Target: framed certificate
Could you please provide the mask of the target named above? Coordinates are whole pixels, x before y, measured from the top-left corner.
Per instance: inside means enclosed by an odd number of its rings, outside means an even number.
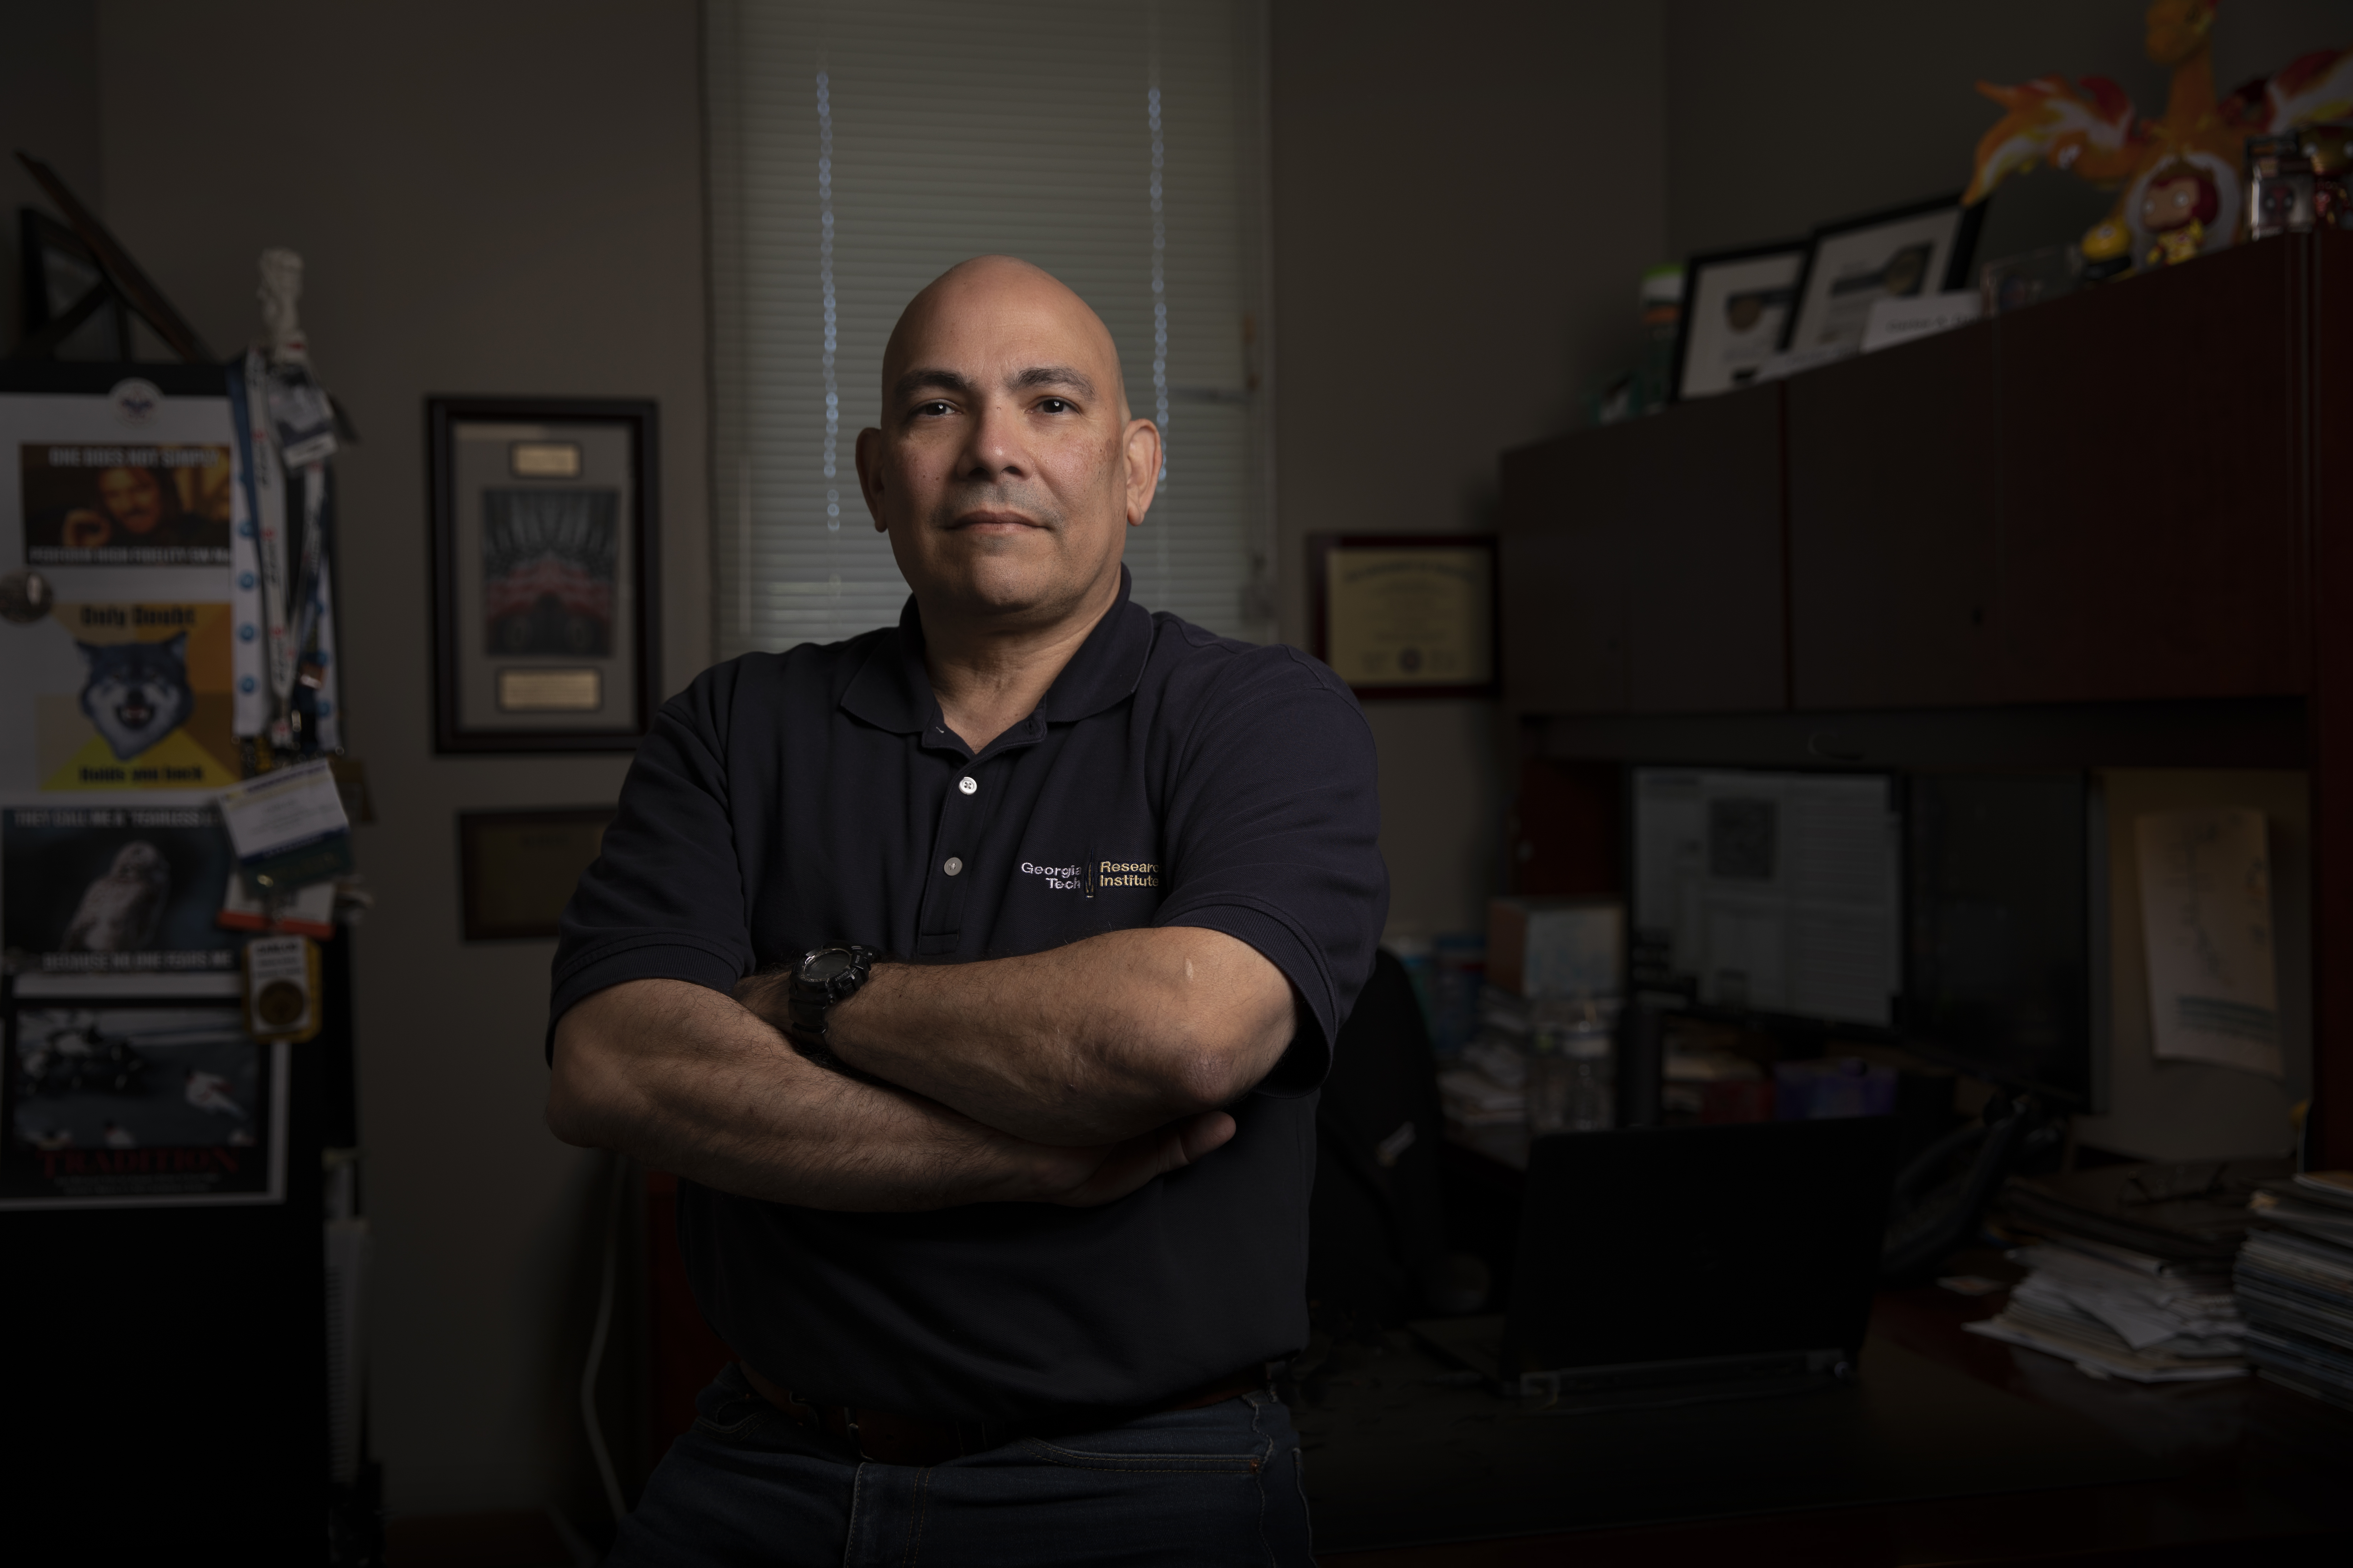
[[[651,401],[436,397],[427,402],[434,539],[437,750],[446,752],[632,750],[650,720],[659,640],[656,406]]]
[[[468,942],[556,937],[558,920],[584,872],[597,858],[604,832],[617,813],[610,806],[508,811],[471,811],[459,813],[462,936]]]
[[[1494,536],[1483,534],[1315,536],[1309,538],[1313,650],[1362,698],[1484,695],[1495,689],[1498,656]]]

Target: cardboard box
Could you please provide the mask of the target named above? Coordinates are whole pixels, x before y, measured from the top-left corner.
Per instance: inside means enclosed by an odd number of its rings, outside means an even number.
[[[1489,900],[1487,983],[1526,998],[1620,995],[1623,989],[1626,960],[1624,905],[1615,899],[1509,897]]]

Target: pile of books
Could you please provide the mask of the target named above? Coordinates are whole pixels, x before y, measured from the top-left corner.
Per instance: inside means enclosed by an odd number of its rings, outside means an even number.
[[[2117,1165],[2059,1175],[2013,1179],[2001,1196],[2000,1221],[2022,1245],[2010,1256],[2029,1269],[2000,1315],[1966,1326],[1970,1332],[2063,1356],[2090,1374],[2147,1383],[2201,1381],[2246,1375],[2246,1324],[2232,1289],[2232,1265],[2249,1227],[2248,1202],[2262,1183],[2286,1175],[2284,1161]]]
[[[2246,1354],[2265,1378],[2345,1407],[2353,1408],[2353,1172],[2303,1173],[2261,1183],[2250,1204],[2257,1224],[2237,1258],[2234,1278],[2239,1308],[2246,1321]]]

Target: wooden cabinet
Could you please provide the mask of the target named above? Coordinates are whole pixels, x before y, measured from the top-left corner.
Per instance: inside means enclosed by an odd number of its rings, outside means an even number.
[[[2320,300],[2353,264],[2353,235],[2333,233],[2261,243],[1757,388],[1506,454],[1504,478],[1504,691],[1521,713],[1828,710],[2291,696],[2310,690],[2316,635],[2310,576],[2316,379],[2324,362]]]
[[[2177,268],[2094,290],[1997,321],[1996,475],[2006,696],[2019,701],[2234,697],[2302,692],[2309,681],[2309,632],[2305,600],[2301,367],[2309,341],[2305,279],[2316,247],[2301,239],[2252,244]],[[2335,251],[2353,236],[2325,235]]]
[[[1523,447],[1503,457],[1500,560],[1505,700],[1517,711],[1566,713],[1743,711],[1782,707],[1786,700],[1779,483],[1780,392],[1773,387],[1684,406],[1663,415]]]
[[[1664,449],[1645,492],[1646,506],[1628,543],[1629,586],[1627,621],[1629,707],[1636,712],[1733,712],[1780,709],[1788,700],[1781,485],[1778,458],[1782,440],[1783,388],[1771,386],[1694,403],[1643,423],[1658,425]]]
[[[1506,700],[1520,712],[1617,713],[1627,710],[1625,542],[1634,528],[1639,492],[1663,449],[1654,426],[1644,422],[1565,437],[1505,454],[1502,462],[1499,553],[1502,675]]]
[[[1849,710],[1999,702],[2005,695],[2000,623],[1993,410],[1996,378],[1994,327],[1981,324],[1799,376],[1788,384],[1788,481],[1793,704],[1800,709]]]

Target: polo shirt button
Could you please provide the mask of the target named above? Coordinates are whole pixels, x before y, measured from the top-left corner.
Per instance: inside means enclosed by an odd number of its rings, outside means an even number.
[[[950,857],[944,864],[943,868],[945,875],[952,877],[958,876],[964,868],[964,863],[960,858]]]
[[[976,780],[968,775],[959,778],[958,788],[963,795],[969,795],[976,794],[978,786]]]

